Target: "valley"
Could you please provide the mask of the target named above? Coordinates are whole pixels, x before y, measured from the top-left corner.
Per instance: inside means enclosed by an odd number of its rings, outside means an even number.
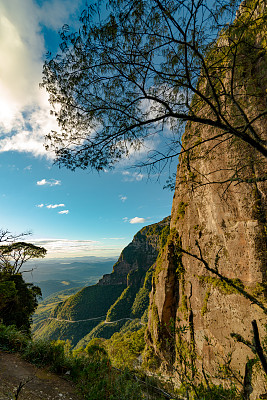
[[[142,228],[134,237],[133,241],[123,250],[118,260],[113,267],[113,271],[109,274],[105,274],[99,279],[97,284],[84,287],[80,289],[73,288],[62,291],[50,296],[41,302],[33,318],[32,330],[36,339],[46,338],[53,340],[58,339],[69,340],[73,347],[85,346],[94,338],[100,337],[108,339],[116,332],[120,330],[131,321],[135,321],[138,328],[143,325],[146,318],[149,302],[149,295],[151,288],[153,266],[157,258],[160,248],[165,243],[169,233],[170,216],[159,223]]]

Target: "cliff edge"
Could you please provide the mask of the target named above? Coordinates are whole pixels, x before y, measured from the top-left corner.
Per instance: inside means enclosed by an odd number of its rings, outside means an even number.
[[[221,136],[218,129],[188,122],[182,142],[193,149],[180,155],[171,218],[171,232],[166,245],[157,261],[152,287],[147,335],[148,346],[160,359],[165,361],[165,369],[175,375],[179,383],[204,380],[225,385],[233,382],[242,388],[244,398],[255,399],[267,391],[260,362],[253,348],[255,340],[252,329],[252,321],[256,321],[260,334],[260,340],[264,343],[266,318],[266,267],[267,263],[266,226],[267,203],[266,160],[255,149],[229,133]],[[253,126],[263,140],[267,140],[266,96],[267,82],[267,65],[266,44],[261,46],[264,36],[258,30],[253,42],[257,44],[250,54],[243,54],[242,66],[235,77],[246,114],[251,120],[256,113],[266,113]],[[226,110],[236,118],[236,111],[232,105],[226,104]],[[261,13],[266,13],[266,5],[259,1],[260,6],[255,18]],[[227,74],[223,77],[226,87],[230,84]],[[201,146],[194,146],[198,142]]]

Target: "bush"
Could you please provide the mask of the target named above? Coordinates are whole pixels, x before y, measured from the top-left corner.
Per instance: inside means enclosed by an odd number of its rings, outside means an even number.
[[[76,379],[77,386],[84,397],[89,400],[104,400],[108,399],[117,400],[132,400],[141,399],[142,397],[140,385],[134,380],[127,370],[121,371],[117,370],[112,367],[106,351],[99,346],[94,344],[92,345],[89,344],[85,350],[86,357],[84,353],[81,357],[80,373]]]
[[[19,331],[14,325],[6,326],[4,324],[0,323],[0,348],[1,350],[19,352],[25,349],[29,343],[30,339],[27,333]]]
[[[200,399],[205,400],[241,400],[245,398],[242,395],[234,385],[228,388],[225,388],[221,385],[216,385],[210,384],[209,387],[201,383],[200,385],[196,386],[194,391],[192,386],[189,390],[189,388],[184,388],[182,387],[178,390],[179,394],[186,395],[190,390],[192,400]]]
[[[52,371],[59,373],[65,372],[71,368],[71,363],[70,346],[68,342],[60,341],[62,340],[54,341],[37,340],[35,341],[29,341],[28,344],[23,353],[23,358],[32,363],[36,364],[40,366],[49,366]]]
[[[120,332],[115,333],[111,338],[105,341],[105,348],[106,348],[114,366],[119,368],[123,368],[127,367],[131,369],[139,365],[138,357],[139,357],[144,349],[145,345],[144,336],[145,327],[138,330],[133,332],[129,331],[124,333]]]

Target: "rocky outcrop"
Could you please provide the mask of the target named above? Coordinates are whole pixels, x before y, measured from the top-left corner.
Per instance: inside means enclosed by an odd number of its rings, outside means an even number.
[[[261,341],[265,337],[266,309],[266,273],[267,257],[266,234],[267,195],[266,174],[266,161],[251,147],[238,139],[226,135],[222,140],[204,141],[221,133],[213,128],[188,123],[184,136],[184,143],[195,143],[197,139],[203,143],[200,148],[180,157],[177,173],[176,186],[171,215],[171,232],[165,247],[157,263],[152,288],[147,335],[147,343],[172,371],[180,382],[187,375],[188,379],[204,379],[203,369],[214,383],[223,383],[231,368],[239,379],[239,383],[243,382],[247,398],[255,399],[267,391],[264,383],[260,376],[261,365],[257,361],[252,369],[250,360],[256,359],[255,355],[244,342],[253,342],[252,321],[256,319],[260,332]],[[258,58],[256,63],[247,67],[243,90],[245,96],[246,82],[253,82],[257,90],[257,96],[247,101],[246,114],[250,116],[266,108],[266,90],[267,86],[266,71],[267,59],[266,52]],[[267,118],[261,118],[260,123],[255,124],[255,128],[263,139],[267,141]],[[231,178],[238,165],[241,174],[238,179]]]
[[[157,258],[161,243],[161,235],[164,228],[167,233],[169,231],[170,217],[167,217],[158,223],[146,226],[137,233],[130,244],[124,248],[117,262],[113,267],[113,272],[110,274],[105,274],[102,279],[99,280],[98,285],[123,284],[127,284],[127,277],[130,271],[138,270],[142,270],[145,272],[154,264]]]

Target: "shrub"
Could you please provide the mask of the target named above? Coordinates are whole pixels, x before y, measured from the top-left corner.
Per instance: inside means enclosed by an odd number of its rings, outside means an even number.
[[[34,341],[29,341],[28,344],[23,353],[23,358],[32,363],[36,364],[40,366],[49,366],[52,371],[59,373],[65,372],[71,368],[71,363],[70,346],[68,342],[60,341],[62,340],[48,342],[44,340],[38,340]]]
[[[6,326],[4,324],[0,323],[0,349],[4,350],[13,351],[21,351],[26,348],[30,340],[28,334],[24,332],[19,331],[14,325]]]
[[[111,365],[110,361],[105,350],[97,345],[89,345],[86,349],[87,356],[83,355],[82,354],[80,366],[80,372],[75,380],[78,387],[84,398],[92,400],[104,400],[108,399],[117,400],[132,400],[141,399],[142,397],[140,385],[136,382],[134,380],[127,370],[122,371],[114,369]]]

